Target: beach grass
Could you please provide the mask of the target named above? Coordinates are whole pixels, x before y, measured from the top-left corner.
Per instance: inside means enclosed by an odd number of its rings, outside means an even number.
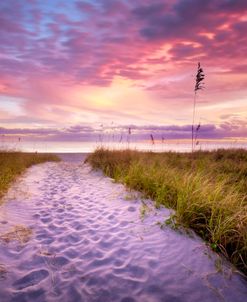
[[[171,152],[163,153],[141,152],[128,150],[120,151],[112,151],[100,148],[86,158],[93,168],[102,169],[105,174],[126,185],[130,188],[140,191],[147,197],[153,199],[158,207],[162,205],[175,210],[175,214],[166,222],[179,227],[191,228],[205,240],[210,245],[212,249],[223,254],[235,265],[247,275],[247,150],[219,150],[210,152],[202,151],[190,153],[179,153]]]
[[[21,174],[25,169],[35,164],[42,163],[48,161],[59,161],[59,158],[55,155],[50,154],[28,153],[20,152],[4,151],[0,151],[0,199],[1,199],[17,176]]]

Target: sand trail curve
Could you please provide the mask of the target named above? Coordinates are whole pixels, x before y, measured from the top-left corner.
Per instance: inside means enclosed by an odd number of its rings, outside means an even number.
[[[215,301],[244,302],[247,296],[247,283],[239,274],[232,271],[231,267],[223,263],[219,257],[207,249],[205,245],[199,238],[182,234],[167,227],[159,227],[170,214],[167,209],[156,210],[148,200],[141,200],[139,195],[128,191],[122,186],[105,177],[99,172],[92,171],[90,167],[81,163],[64,161],[59,163],[46,163],[30,168],[11,189],[5,198],[5,202],[0,209],[0,293],[1,301],[114,301],[130,302],[137,301],[148,302],[157,301],[172,302]],[[25,242],[18,240],[18,231],[14,240],[1,240],[2,235],[17,229],[27,228],[29,236]]]

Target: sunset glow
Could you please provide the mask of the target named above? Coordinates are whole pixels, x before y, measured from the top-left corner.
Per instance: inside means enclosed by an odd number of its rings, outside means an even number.
[[[246,39],[247,21],[247,2],[242,0],[173,0],[169,1],[153,0],[89,0],[85,1],[45,0],[9,0],[0,2],[0,126],[1,135],[24,136],[30,140],[38,139],[44,135],[50,140],[59,140],[96,139],[101,131],[100,124],[105,130],[113,128],[120,133],[132,127],[137,138],[148,132],[163,134],[168,138],[190,138],[195,78],[197,63],[201,62],[205,75],[205,89],[199,92],[196,113],[196,123],[201,123],[201,137],[207,139],[244,139],[247,135],[247,43]]]

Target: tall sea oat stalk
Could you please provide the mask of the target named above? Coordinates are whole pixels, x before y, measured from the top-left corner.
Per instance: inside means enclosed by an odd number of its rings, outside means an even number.
[[[198,65],[196,77],[196,82],[194,90],[194,95],[193,110],[192,127],[192,153],[194,150],[194,139],[195,141],[194,132],[195,114],[196,108],[196,103],[197,91],[202,89],[203,87],[203,81],[205,77],[205,75],[199,61]]]
[[[198,137],[199,131],[201,127],[201,123],[199,122],[200,123],[196,126],[194,138],[194,145],[198,146],[197,145],[199,144]]]
[[[100,124],[100,128],[99,139],[100,146],[102,149],[103,145],[103,141],[104,129],[104,125],[102,124]]]
[[[128,134],[127,138],[128,150],[129,148],[130,141],[131,131],[131,127],[129,127],[128,130]]]
[[[163,135],[162,136],[162,152],[164,148],[164,145],[165,139]]]

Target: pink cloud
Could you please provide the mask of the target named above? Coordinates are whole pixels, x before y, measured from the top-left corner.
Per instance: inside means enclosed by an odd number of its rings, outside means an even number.
[[[38,117],[42,116],[46,120],[59,119],[68,109],[70,118],[85,111],[97,114],[96,120],[112,114],[113,119],[122,115],[122,119],[132,116],[137,119],[149,122],[152,118],[159,123],[165,118],[169,122],[189,123],[191,112],[191,101],[193,97],[194,75],[197,62],[201,61],[206,73],[206,90],[200,94],[198,107],[202,116],[212,124],[219,122],[221,113],[210,113],[210,106],[218,104],[226,114],[233,110],[237,113],[246,109],[240,101],[245,98],[247,90],[245,73],[247,69],[246,55],[247,51],[246,34],[247,22],[244,16],[247,6],[244,1],[218,1],[176,0],[165,3],[161,0],[129,1],[61,1],[63,5],[56,7],[49,1],[29,1],[22,5],[16,0],[11,0],[0,4],[0,52],[0,96],[15,96],[24,99],[22,106],[25,113]],[[92,99],[98,88],[103,88],[107,96],[107,89],[112,90],[115,100],[111,95],[112,109],[103,104],[98,109]],[[134,93],[128,92],[124,107],[124,97],[116,94],[115,81],[127,83]],[[73,93],[79,89],[82,98],[75,98]],[[183,108],[178,121],[178,107]],[[92,95],[91,99],[86,95],[89,89]],[[101,102],[101,94],[96,95]],[[233,106],[229,109],[223,109],[228,106]],[[142,116],[137,116],[140,111]]]

